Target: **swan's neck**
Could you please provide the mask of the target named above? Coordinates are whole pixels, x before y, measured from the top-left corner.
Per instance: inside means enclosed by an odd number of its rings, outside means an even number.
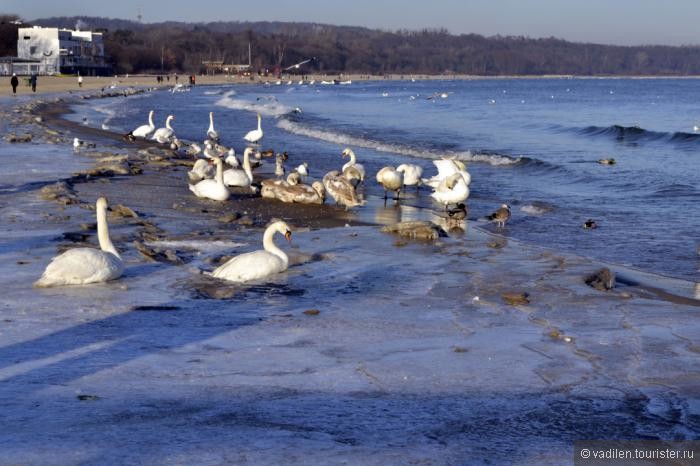
[[[253,178],[253,176],[249,158],[249,150],[244,151],[243,169],[246,175],[252,184]]]
[[[218,185],[224,185],[223,170],[223,163],[216,162],[216,172],[215,179]]]
[[[109,236],[109,228],[107,222],[107,215],[105,207],[98,207],[97,214],[97,231],[100,247],[102,251],[111,253],[121,259],[120,255],[114,246]]]
[[[172,118],[170,116],[166,121],[166,128],[170,130],[172,130],[172,127],[170,126],[170,122]]]
[[[214,132],[214,126],[213,119],[213,115],[210,113],[209,119],[210,117],[210,123],[209,127],[208,132]]]
[[[151,127],[155,127],[153,120],[153,111],[150,111],[149,114],[149,126]]]
[[[258,115],[258,125],[257,130],[260,131],[261,131],[261,117],[262,116]]]
[[[355,165],[356,161],[356,157],[353,151],[349,151],[349,155],[348,153],[350,159],[349,164],[350,166]]]
[[[263,242],[264,249],[268,252],[273,254],[279,257],[284,263],[286,268],[288,264],[288,258],[287,254],[275,245],[273,241],[273,237],[277,231],[273,224],[265,230]]]

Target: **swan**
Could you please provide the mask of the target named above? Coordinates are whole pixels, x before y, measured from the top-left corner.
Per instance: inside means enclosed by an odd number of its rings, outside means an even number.
[[[418,165],[412,164],[402,164],[397,167],[396,171],[403,173],[403,181],[404,185],[409,186],[414,186],[418,187],[421,183],[421,178],[423,171],[422,167]]]
[[[195,184],[189,184],[189,188],[197,197],[210,199],[218,201],[225,201],[230,197],[230,193],[223,180],[223,162],[220,158],[216,158],[212,160],[216,167],[215,179],[205,179]]]
[[[218,132],[214,129],[213,114],[213,112],[209,112],[209,118],[210,122],[209,127],[207,131],[207,134],[208,138],[216,142],[219,138]]]
[[[250,164],[250,154],[254,150],[251,148],[246,148],[243,155],[243,163],[242,168],[232,168],[223,172],[223,181],[226,186],[249,187],[255,192],[255,188],[252,187],[253,176]]]
[[[284,271],[288,268],[288,256],[273,243],[273,236],[277,233],[282,234],[287,240],[291,241],[291,231],[288,225],[282,221],[276,221],[267,227],[263,236],[263,243],[264,249],[242,254],[234,257],[213,271],[210,276],[234,282],[243,282],[263,278]]]
[[[364,201],[359,200],[354,186],[348,179],[341,175],[338,171],[335,170],[327,173],[323,178],[323,185],[325,188],[327,193],[335,200],[337,204],[341,204],[349,208],[364,205]]]
[[[377,182],[383,186],[385,195],[383,199],[387,200],[387,191],[394,191],[396,195],[395,199],[398,199],[400,195],[400,191],[403,185],[403,173],[390,166],[386,166],[379,170],[376,176]]]
[[[444,179],[453,174],[459,172],[461,172],[467,186],[470,185],[471,180],[471,176],[466,170],[464,163],[458,160],[448,159],[444,158],[439,160],[434,160],[433,163],[438,170],[438,174],[428,179],[422,179],[422,183],[435,189]]]
[[[240,163],[237,158],[235,154],[235,151],[232,147],[227,153],[227,155],[224,160],[226,164],[233,168],[237,168],[240,167]]]
[[[197,144],[196,143],[192,143],[186,151],[186,155],[189,155],[195,157],[200,153],[202,152],[202,151],[201,147]]]
[[[311,186],[299,183],[298,177],[298,173],[292,173],[287,181],[279,180],[263,180],[261,192],[262,197],[277,199],[283,202],[288,203],[317,204],[323,204],[325,199],[325,188],[321,182],[316,181]]]
[[[248,132],[244,137],[245,140],[253,144],[257,143],[262,139],[263,135],[263,131],[261,127],[261,115],[257,114],[258,125],[256,129]]]
[[[151,140],[155,140],[161,144],[169,142],[170,139],[174,134],[173,128],[169,125],[171,120],[175,119],[174,115],[169,115],[166,120],[165,128],[160,128],[155,131]]]
[[[294,169],[296,170],[295,171],[304,177],[307,177],[309,173],[308,170],[308,162],[304,162]]]
[[[346,148],[342,153],[342,157],[349,157],[350,159],[347,163],[343,165],[341,171],[347,178],[346,170],[352,167],[356,170],[360,177],[359,182],[364,181],[365,175],[365,170],[363,165],[356,162],[356,157],[354,152],[351,148]]]
[[[457,204],[465,200],[469,195],[469,190],[466,181],[460,172],[453,174],[442,180],[431,195],[439,203],[444,204],[446,209],[451,204]]]
[[[500,208],[490,215],[485,218],[496,223],[498,227],[504,227],[506,222],[510,219],[511,215],[510,206],[506,204],[502,204]]]
[[[188,179],[190,184],[197,183],[202,180],[214,178],[216,173],[216,168],[206,159],[198,159],[193,166],[192,170],[188,171]]]
[[[39,280],[34,283],[34,287],[46,287],[66,285],[77,285],[104,282],[118,278],[122,275],[124,266],[121,257],[110,240],[106,214],[107,206],[107,200],[101,196],[96,203],[97,231],[98,238],[101,249],[87,248],[75,248],[66,251],[52,259]]]
[[[153,120],[154,110],[149,110],[148,123],[147,125],[142,125],[131,131],[131,136],[138,137],[146,139],[153,135],[156,129]]]
[[[284,159],[280,156],[278,155],[276,159],[275,175],[279,178],[281,178],[285,176]]]

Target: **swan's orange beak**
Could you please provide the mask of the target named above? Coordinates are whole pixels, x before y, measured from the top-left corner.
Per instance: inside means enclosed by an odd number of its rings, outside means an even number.
[[[286,240],[289,242],[291,242],[291,237],[292,235],[291,231],[287,230],[284,235]]]

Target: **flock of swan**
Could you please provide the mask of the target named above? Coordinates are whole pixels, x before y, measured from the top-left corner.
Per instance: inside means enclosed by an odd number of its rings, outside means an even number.
[[[264,135],[261,116],[257,114],[257,128],[250,131],[243,138],[248,144],[243,153],[243,163],[239,162],[234,149],[219,144],[219,135],[214,126],[213,112],[210,112],[206,138],[203,142],[204,149],[197,143],[190,143],[185,152],[197,159],[187,175],[189,188],[195,196],[221,202],[228,200],[231,196],[230,187],[244,187],[264,197],[289,203],[324,204],[326,196],[348,209],[365,204],[356,188],[365,181],[366,170],[352,149],[347,148],[340,154],[350,160],[339,169],[328,172],[320,180],[307,184],[302,183],[309,175],[307,162],[300,164],[284,179],[284,164],[288,154],[276,154],[276,179],[264,179],[257,188],[254,184],[252,155],[258,165],[261,158],[275,156],[274,152],[255,150]],[[106,216],[107,202],[105,198],[99,198],[96,205],[98,238],[101,249],[77,248],[66,251],[52,260],[35,286],[40,287],[96,283],[115,279],[121,276],[124,267],[121,257],[110,240]],[[466,212],[463,202],[469,197],[471,177],[462,161],[444,158],[433,162],[439,172],[430,178],[423,178],[423,168],[414,164],[382,167],[376,174],[376,180],[383,188],[385,201],[390,191],[398,201],[402,188],[427,186],[433,189],[431,196],[436,202],[443,206],[450,216],[465,218]],[[287,270],[288,256],[273,243],[273,236],[278,232],[290,241],[292,231],[285,222],[277,221],[268,226],[263,235],[263,249],[234,257],[210,273],[214,277],[235,282],[243,282],[261,278]],[[148,123],[140,126],[128,133],[127,137],[152,140],[179,150],[183,145],[177,138],[171,123],[175,117],[169,114],[163,128],[155,128],[152,109],[148,115]],[[510,217],[510,208],[505,204],[488,218],[502,227]],[[450,212],[449,205],[458,206]],[[76,138],[74,146],[81,147]]]

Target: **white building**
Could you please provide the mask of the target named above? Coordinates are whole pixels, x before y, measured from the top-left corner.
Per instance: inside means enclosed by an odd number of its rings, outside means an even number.
[[[111,73],[111,67],[105,62],[104,46],[102,33],[34,26],[30,28],[18,28],[18,58],[29,60],[38,60],[41,64],[38,71],[42,74],[59,74],[105,75]]]

